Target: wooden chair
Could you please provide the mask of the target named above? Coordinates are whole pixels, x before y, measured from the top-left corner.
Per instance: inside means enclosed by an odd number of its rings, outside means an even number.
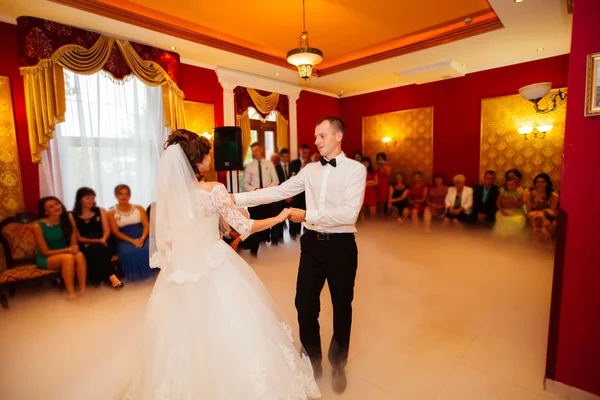
[[[47,281],[53,281],[60,278],[60,271],[38,269],[36,266],[36,260],[37,246],[34,235],[32,225],[36,219],[36,215],[29,213],[21,213],[6,219],[0,223],[0,241],[3,247],[7,265],[7,269],[0,272],[0,303],[3,308],[8,308],[8,298],[6,294],[7,290],[13,296],[15,292],[15,288],[23,287]]]

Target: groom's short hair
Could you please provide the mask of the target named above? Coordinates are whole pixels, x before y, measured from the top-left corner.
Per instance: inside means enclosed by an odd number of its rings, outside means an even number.
[[[317,122],[316,126],[318,126],[326,121],[329,122],[333,130],[333,133],[341,132],[344,136],[346,131],[344,122],[339,117],[329,116],[328,116],[323,118]]]

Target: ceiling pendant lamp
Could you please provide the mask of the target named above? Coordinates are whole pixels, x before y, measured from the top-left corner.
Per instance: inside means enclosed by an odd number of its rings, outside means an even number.
[[[310,47],[309,42],[308,33],[305,27],[305,13],[304,0],[302,0],[303,14],[303,30],[301,33],[299,40],[299,47],[290,50],[287,54],[287,61],[298,68],[299,76],[306,80],[311,76],[313,67],[323,60],[323,52],[319,49]]]

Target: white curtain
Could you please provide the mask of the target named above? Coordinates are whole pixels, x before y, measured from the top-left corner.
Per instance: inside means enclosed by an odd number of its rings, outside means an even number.
[[[57,125],[54,140],[50,141],[50,148],[44,152],[40,169],[40,189],[42,196],[54,195],[63,200],[68,210],[73,208],[76,191],[83,186],[90,187],[96,191],[98,205],[109,208],[115,204],[114,187],[121,183],[131,186],[132,195],[131,202],[146,207],[155,199],[155,185],[159,158],[169,131],[165,128],[161,87],[149,87],[134,77],[122,82],[116,82],[102,71],[92,75],[81,75],[65,70],[67,109],[64,122]]]

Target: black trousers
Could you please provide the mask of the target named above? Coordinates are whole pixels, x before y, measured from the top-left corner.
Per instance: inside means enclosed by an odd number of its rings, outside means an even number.
[[[352,318],[352,303],[354,295],[354,286],[357,268],[357,259],[358,251],[353,233],[331,234],[320,234],[307,228],[301,238],[301,253],[297,284],[295,303],[298,315],[300,338],[303,346],[309,357],[318,359],[322,358],[320,331],[318,319],[320,311],[320,295],[326,280],[329,287],[334,310],[333,325],[334,331],[329,350],[329,360],[334,365],[346,362],[349,348]]]
[[[274,204],[267,204],[248,208],[251,219],[264,219],[273,217],[278,215],[278,207],[276,203]],[[256,233],[257,237],[258,237],[260,242],[278,242],[279,240],[277,230],[276,228],[272,235],[272,229],[267,229],[263,231]]]
[[[289,227],[289,231],[290,237],[294,238],[295,237],[301,234],[302,226],[302,224],[300,223],[295,223],[290,220],[288,221]]]

